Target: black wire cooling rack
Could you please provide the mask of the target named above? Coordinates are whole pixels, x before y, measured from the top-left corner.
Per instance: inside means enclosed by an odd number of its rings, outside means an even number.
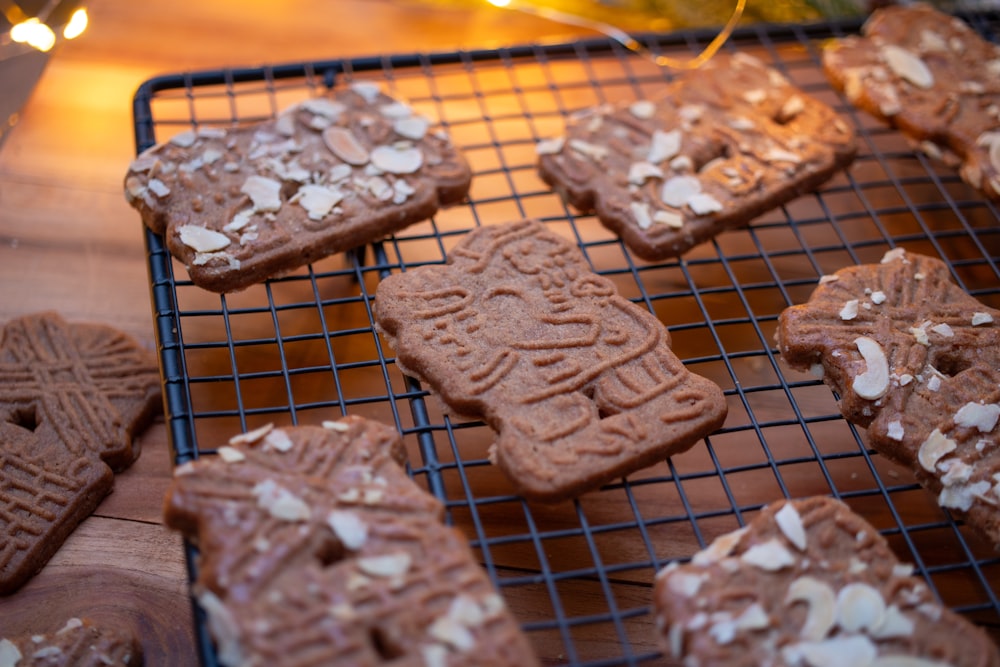
[[[374,81],[441,125],[464,152],[475,171],[469,200],[372,247],[322,260],[282,278],[222,297],[196,288],[156,235],[146,232],[154,318],[164,378],[168,426],[177,464],[213,450],[233,434],[267,424],[317,423],[351,413],[376,418],[399,428],[410,452],[410,474],[446,504],[448,521],[465,531],[486,570],[504,594],[545,664],[628,665],[661,663],[649,602],[654,573],[749,520],[760,507],[779,498],[823,494],[837,496],[874,524],[946,605],[1000,637],[1000,559],[991,546],[943,512],[907,471],[871,452],[860,432],[840,418],[833,394],[816,379],[784,367],[772,341],[778,315],[786,306],[806,300],[821,276],[850,264],[875,262],[896,246],[945,259],[960,286],[993,308],[1000,308],[1000,218],[996,208],[962,183],[954,171],[917,152],[898,134],[850,107],[829,87],[818,64],[821,42],[857,31],[858,23],[758,26],[738,30],[725,48],[753,53],[778,69],[797,85],[841,111],[857,128],[862,149],[852,166],[819,189],[759,218],[747,229],[729,231],[678,260],[650,263],[639,260],[592,218],[570,210],[541,182],[535,171],[535,143],[560,133],[568,116],[583,107],[653,95],[673,74],[607,40],[474,51],[399,55],[182,74],[151,79],[135,95],[135,142],[140,150],[193,126],[225,126],[268,118],[293,103],[356,80]],[[493,433],[483,423],[451,421],[423,389],[396,369],[391,350],[372,328],[373,296],[380,277],[420,263],[439,262],[469,228],[535,217],[578,244],[596,271],[614,281],[622,294],[654,312],[671,332],[673,349],[691,370],[717,382],[725,391],[730,414],[723,428],[689,451],[571,502],[540,506],[517,497],[486,457]],[[642,37],[652,51],[683,58],[701,50],[715,34],[695,31]],[[202,617],[195,609],[203,664],[217,665]],[[983,35],[994,36],[996,15],[964,15]]]

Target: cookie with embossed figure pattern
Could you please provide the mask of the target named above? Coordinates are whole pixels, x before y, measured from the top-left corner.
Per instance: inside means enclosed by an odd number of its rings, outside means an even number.
[[[230,128],[205,127],[182,133],[141,153],[130,165],[125,180],[125,196],[151,230],[163,235],[171,254],[184,263],[194,284],[218,292],[234,291],[290,271],[323,257],[370,243],[434,215],[443,206],[460,202],[469,191],[472,171],[446,134],[406,104],[383,94],[374,84],[358,83],[324,98],[311,99],[285,110],[276,119]]]
[[[113,488],[114,473],[125,468],[139,455],[132,438],[153,418],[160,405],[160,378],[154,354],[109,325],[69,323],[52,312],[25,316],[8,322],[0,332],[0,535],[0,594],[9,594],[21,586],[45,564],[74,529]]]
[[[982,629],[942,605],[910,565],[901,563],[877,529],[843,503],[825,496],[776,502],[762,509],[745,528],[722,535],[684,564],[674,562],[657,573],[653,602],[659,638],[666,653],[686,666],[745,667],[773,666],[928,667],[998,667],[1000,660],[996,645]]]
[[[577,248],[538,222],[525,221],[474,229],[450,252],[446,266],[428,265],[387,277],[376,288],[375,322],[396,352],[396,363],[403,372],[424,382],[455,414],[484,419],[497,433],[490,455],[524,496],[547,501],[565,500],[687,449],[722,425],[728,409],[721,389],[709,380],[689,371],[670,349],[670,336],[661,322],[647,310],[619,295],[612,281],[593,272]]]
[[[888,251],[880,263],[849,267],[823,278],[807,302],[787,308],[779,317],[777,340],[782,357],[793,369],[814,369],[840,397],[840,409],[846,419],[867,429],[868,442],[881,454],[912,469],[918,480],[936,496],[939,504],[967,520],[995,544],[1000,544],[1000,411],[1000,312],[984,305],[953,282],[948,266],[940,260],[900,249]]]
[[[132,633],[123,629],[103,626],[87,619],[70,618],[63,627],[53,633],[13,637],[0,636],[0,666],[25,667],[137,667],[143,664],[143,654],[141,644]]]
[[[537,144],[539,175],[579,211],[592,212],[637,255],[650,261],[678,256],[727,229],[748,224],[759,215],[819,186],[852,161],[857,147],[852,128],[828,105],[797,88],[776,70],[747,54],[715,57],[700,69],[686,74],[666,86],[655,100],[643,100],[622,106],[604,105],[574,116],[562,136]]]
[[[888,6],[875,11],[863,26],[862,33],[829,42],[823,53],[824,70],[832,84],[843,92],[850,102],[882,121],[899,129],[927,154],[959,167],[959,173],[966,182],[992,199],[1000,198],[1000,47],[982,38],[966,23],[927,4],[916,3],[911,5]]]
[[[177,467],[165,504],[165,522],[199,547],[198,577],[192,588],[206,617],[222,665],[345,666],[406,665],[519,667],[539,664],[526,638],[459,531],[443,524],[443,505],[408,477],[402,465],[406,454],[400,436],[389,426],[359,417],[348,417],[319,426],[265,427],[233,438],[213,455]]]

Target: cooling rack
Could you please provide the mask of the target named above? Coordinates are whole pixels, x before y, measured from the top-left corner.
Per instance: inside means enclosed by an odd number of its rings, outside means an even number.
[[[783,366],[772,339],[780,311],[807,298],[821,276],[851,264],[878,261],[888,249],[899,246],[945,259],[959,285],[991,307],[1000,308],[1000,218],[996,208],[962,183],[954,171],[915,151],[900,135],[850,107],[829,87],[818,64],[821,42],[857,31],[856,21],[815,25],[758,25],[738,30],[724,48],[756,54],[800,87],[838,109],[856,126],[862,148],[852,167],[818,189],[677,259],[654,263],[639,260],[597,222],[566,207],[535,174],[536,141],[560,134],[567,117],[583,107],[652,95],[674,75],[610,41],[592,40],[491,50],[383,56],[171,75],[146,81],[134,99],[135,138],[139,150],[194,126],[224,126],[269,118],[291,104],[353,81],[375,81],[447,130],[474,168],[474,181],[468,201],[373,246],[332,257],[242,292],[220,296],[196,288],[169,255],[161,238],[146,231],[153,315],[163,371],[167,421],[176,463],[212,453],[233,434],[265,424],[307,424],[354,413],[394,424],[405,437],[411,476],[445,503],[448,521],[465,532],[483,566],[505,596],[545,664],[606,665],[662,664],[649,604],[654,573],[671,561],[686,559],[718,535],[744,525],[765,504],[781,498],[825,494],[840,498],[876,526],[946,605],[1000,637],[1000,559],[990,546],[942,510],[908,473],[869,450],[862,432],[841,419],[832,393],[816,379]],[[724,390],[730,413],[724,427],[690,450],[571,502],[545,506],[524,501],[486,459],[492,432],[483,423],[452,421],[423,388],[396,369],[391,350],[373,329],[372,310],[376,286],[383,276],[420,264],[440,262],[469,229],[532,217],[578,244],[595,271],[613,280],[622,294],[656,314],[671,332],[673,350],[691,370],[717,382]],[[681,58],[701,51],[714,34],[693,31],[641,36],[652,51]],[[217,664],[200,611],[195,610],[203,664]],[[963,16],[984,35],[993,36],[998,17],[983,13]],[[192,578],[197,562],[188,546]]]

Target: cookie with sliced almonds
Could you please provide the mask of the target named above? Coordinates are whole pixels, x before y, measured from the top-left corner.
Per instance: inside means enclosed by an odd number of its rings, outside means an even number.
[[[680,255],[728,228],[745,225],[759,215],[821,185],[852,160],[857,149],[854,131],[827,105],[798,89],[776,70],[749,55],[717,56],[700,69],[689,73],[668,85],[655,100],[643,100],[622,106],[606,105],[584,111],[573,118],[562,136],[537,144],[539,175],[580,212],[595,212],[601,222],[616,233],[639,256],[652,261]]]
[[[186,265],[193,283],[217,292],[238,290],[326,256],[372,242],[433,215],[443,206],[456,203],[468,194],[472,173],[460,152],[441,131],[407,105],[384,94],[373,84],[357,83],[328,97],[311,99],[291,107],[270,121],[228,128],[203,127],[180,134],[141,153],[131,164],[125,179],[125,196],[151,230],[164,236],[170,252]]]
[[[0,667],[88,667],[92,666],[135,667],[143,664],[142,645],[131,631],[123,628],[99,624],[88,619],[70,618],[62,627],[51,633],[40,633],[24,636],[0,636]]]
[[[199,547],[198,577],[192,589],[207,617],[220,664],[304,666],[446,665],[527,666],[539,664],[512,614],[476,560],[463,534],[443,524],[443,505],[409,479],[402,465],[406,453],[397,431],[377,422],[353,416],[319,426],[265,427],[233,438],[213,455],[178,466],[166,501],[165,522]]]
[[[666,653],[687,666],[750,667],[765,665],[796,667],[991,667],[1000,666],[1000,655],[987,633],[942,605],[909,565],[902,564],[876,529],[842,502],[826,497],[814,497],[800,500],[776,502],[762,509],[745,528],[723,535],[684,564],[673,562],[657,574],[653,602],[659,637]]]
[[[828,78],[854,105],[890,125],[898,128],[929,155],[960,166],[960,174],[967,183],[994,199],[1000,198],[1000,47],[983,39],[967,24],[926,4],[917,3],[910,5],[892,5],[877,10],[864,25],[862,33],[831,42],[823,52],[823,65]]]
[[[900,250],[888,251],[880,263],[846,268],[824,278],[806,303],[790,307],[781,313],[776,337],[783,360],[795,369],[814,369],[840,397],[840,410],[847,420],[867,429],[869,443],[881,454],[912,469],[918,480],[936,495],[940,505],[967,519],[995,544],[1000,545],[1000,359],[1000,312],[985,306],[953,282],[947,264],[937,259]]]

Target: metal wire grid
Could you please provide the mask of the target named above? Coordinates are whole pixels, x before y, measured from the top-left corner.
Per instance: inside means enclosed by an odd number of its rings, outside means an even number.
[[[653,95],[672,74],[606,40],[453,53],[401,55],[167,76],[148,81],[135,96],[134,117],[139,150],[195,125],[227,125],[270,117],[288,105],[353,80],[374,80],[446,129],[474,167],[470,199],[367,249],[333,257],[240,293],[218,296],[194,287],[158,237],[146,231],[154,319],[161,352],[168,425],[177,463],[205,454],[237,432],[268,424],[318,423],[350,412],[397,425],[410,451],[410,474],[445,503],[449,521],[464,530],[489,574],[501,589],[546,664],[629,665],[661,662],[649,602],[655,572],[672,560],[686,559],[718,535],[743,525],[762,505],[782,497],[828,494],[842,499],[875,525],[945,603],[1000,637],[1000,559],[988,544],[946,514],[909,474],[870,451],[862,433],[840,418],[834,396],[817,379],[781,365],[772,338],[782,308],[806,300],[820,276],[850,264],[876,261],[895,246],[944,258],[961,286],[991,307],[1000,308],[1000,215],[954,174],[915,150],[899,135],[849,107],[830,89],[819,67],[819,41],[853,32],[858,24],[756,26],[737,32],[726,47],[760,55],[808,92],[840,109],[859,131],[862,149],[853,166],[820,189],[694,250],[681,259],[649,264],[636,258],[592,218],[569,210],[535,175],[534,144],[560,132],[570,113],[595,104]],[[515,495],[486,458],[492,432],[480,422],[453,422],[419,385],[396,370],[391,351],[373,329],[372,304],[380,277],[421,264],[439,262],[470,228],[523,218],[537,217],[578,244],[596,271],[614,281],[622,294],[652,310],[670,329],[674,351],[691,370],[714,380],[724,388],[731,413],[724,427],[691,450],[573,501],[551,506],[529,503]],[[652,50],[677,56],[698,52],[714,35],[696,31],[643,37]],[[196,611],[203,663],[217,664],[200,611]],[[965,16],[983,35],[993,35],[995,15]],[[197,562],[188,548],[192,578]]]

